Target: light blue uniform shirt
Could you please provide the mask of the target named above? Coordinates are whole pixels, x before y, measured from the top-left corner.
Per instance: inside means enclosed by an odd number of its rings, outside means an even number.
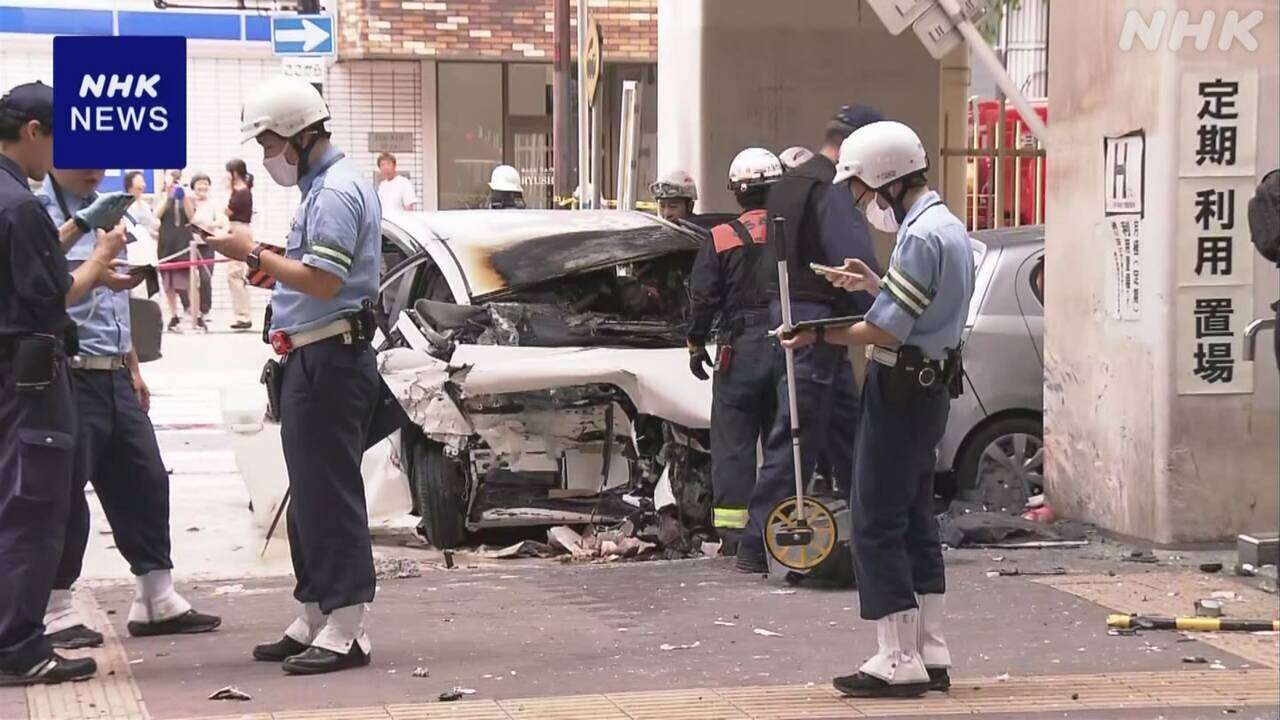
[[[287,239],[285,256],[334,275],[344,280],[335,298],[327,300],[312,297],[277,281],[271,300],[272,317],[271,330],[294,333],[316,328],[361,309],[363,301],[377,299],[381,246],[381,207],[372,184],[357,165],[331,146],[324,156],[314,159],[312,169],[298,180],[302,198]]]
[[[114,291],[102,286],[96,287],[67,309],[68,314],[78,327],[80,354],[86,356],[119,356],[127,354],[132,348],[129,300],[129,291]],[[81,236],[66,254],[69,267],[73,270],[90,257],[97,242],[96,233],[90,232]],[[51,176],[45,180],[38,197],[56,226],[60,227],[67,219],[58,203]],[[96,193],[86,198],[77,197],[66,188],[62,188],[62,198],[69,212],[73,214],[94,201]],[[128,251],[123,249],[116,259],[125,259]]]
[[[975,283],[975,269],[970,240],[963,223],[950,212],[935,191],[929,191],[919,198],[909,210],[899,231],[887,273],[882,280],[881,290],[865,319],[897,338],[901,344],[919,347],[927,358],[945,360],[946,351],[959,346]]]

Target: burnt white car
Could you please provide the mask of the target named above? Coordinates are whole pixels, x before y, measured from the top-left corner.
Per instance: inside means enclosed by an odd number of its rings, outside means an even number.
[[[420,529],[438,548],[458,545],[467,532],[486,527],[620,521],[652,506],[676,506],[687,528],[705,525],[710,512],[709,457],[707,450],[711,384],[691,377],[683,338],[688,312],[687,276],[701,240],[695,229],[678,227],[646,214],[622,211],[475,210],[394,214],[384,220],[384,267],[380,309],[391,331],[379,354],[379,370],[420,431],[402,433],[399,463],[409,477]]]

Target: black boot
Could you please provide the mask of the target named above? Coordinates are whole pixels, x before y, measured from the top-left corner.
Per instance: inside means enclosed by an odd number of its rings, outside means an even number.
[[[218,628],[222,622],[220,617],[198,613],[194,609],[172,619],[155,622],[147,622],[131,621],[126,625],[131,636],[140,637],[181,634],[195,634],[209,632]]]
[[[278,642],[256,645],[252,653],[254,659],[258,661],[271,662],[282,662],[292,656],[300,654],[307,650],[308,646],[285,634]]]
[[[916,697],[927,693],[931,688],[931,681],[899,684],[891,684],[879,678],[860,672],[851,675],[833,678],[833,686],[847,697],[871,698],[884,697]]]
[[[101,646],[105,640],[102,634],[89,628],[82,624],[77,625],[52,633],[45,634],[47,639],[54,649],[76,649]]]
[[[948,692],[951,686],[948,668],[942,667],[936,668],[926,668],[930,679],[930,691]]]
[[[33,666],[23,671],[0,670],[0,687],[42,684],[52,684],[70,681],[86,680],[93,676],[97,669],[96,662],[91,658],[65,658],[53,653],[52,656],[38,662]]]
[[[294,675],[309,675],[326,673],[368,665],[372,657],[363,651],[358,642],[353,642],[350,650],[345,655],[323,648],[313,646],[298,654],[284,660],[282,667],[286,673]]]

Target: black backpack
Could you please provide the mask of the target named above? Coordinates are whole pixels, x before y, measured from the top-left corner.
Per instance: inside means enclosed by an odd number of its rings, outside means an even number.
[[[1255,195],[1248,204],[1248,216],[1253,242],[1261,255],[1271,262],[1280,265],[1280,170],[1273,170],[1266,175],[1258,187]]]

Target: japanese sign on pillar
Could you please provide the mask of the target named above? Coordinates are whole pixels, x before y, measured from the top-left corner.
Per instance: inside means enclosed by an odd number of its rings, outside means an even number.
[[[1242,360],[1243,329],[1253,318],[1253,254],[1248,237],[1247,204],[1255,185],[1257,114],[1257,68],[1186,71],[1181,78],[1179,105],[1179,176],[1176,200],[1175,262],[1178,287],[1176,307],[1177,387],[1180,394],[1252,393],[1253,368]]]
[[[1141,258],[1145,184],[1145,133],[1140,129],[1121,135],[1104,137],[1104,171],[1103,182],[1105,220],[1099,227],[1103,234],[1103,240],[1112,249],[1112,265],[1108,270],[1108,280],[1111,291],[1111,315],[1118,320],[1135,321],[1141,319],[1141,290],[1142,268]]]

